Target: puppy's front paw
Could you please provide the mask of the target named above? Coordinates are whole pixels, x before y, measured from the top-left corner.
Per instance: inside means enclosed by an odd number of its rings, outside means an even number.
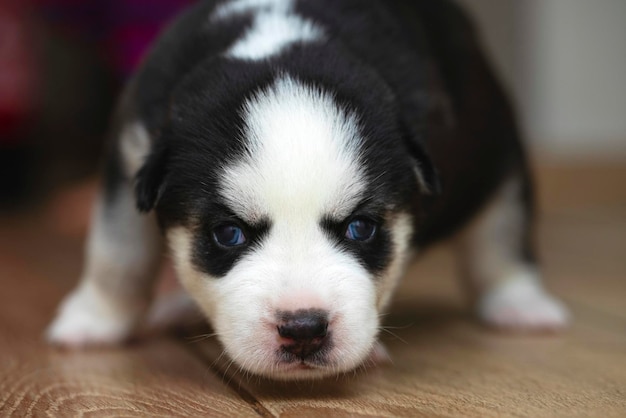
[[[558,330],[566,327],[569,321],[569,313],[563,304],[546,292],[537,279],[532,276],[521,275],[505,282],[494,288],[487,291],[479,301],[478,312],[480,317],[486,324],[502,329],[516,331],[543,331]]]
[[[61,305],[58,315],[49,327],[46,333],[47,339],[53,344],[69,348],[79,348],[89,346],[101,346],[114,345],[122,342],[131,335],[143,311],[143,307],[124,306],[113,304],[95,289],[89,286],[82,286],[69,295]]]

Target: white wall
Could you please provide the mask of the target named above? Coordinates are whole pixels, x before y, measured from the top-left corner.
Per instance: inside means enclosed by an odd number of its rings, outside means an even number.
[[[600,155],[607,156],[626,155],[626,0],[461,0],[470,10],[480,25],[487,45],[504,80],[513,93],[522,117],[525,132],[539,152],[561,156],[581,156]]]

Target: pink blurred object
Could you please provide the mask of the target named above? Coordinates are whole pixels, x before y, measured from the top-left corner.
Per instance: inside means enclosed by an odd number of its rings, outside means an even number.
[[[39,20],[67,38],[94,48],[120,79],[125,79],[135,70],[150,44],[163,27],[183,8],[194,0],[0,0],[0,146],[18,141],[25,136],[18,134],[20,128],[24,127],[36,109],[38,85],[37,59],[38,45],[33,35],[34,20]]]
[[[93,44],[118,76],[125,78],[133,72],[153,40],[163,27],[187,5],[191,4],[195,0],[32,0],[36,6],[37,12],[47,24],[51,24],[57,30],[84,43]]]
[[[35,89],[36,83],[35,62],[35,44],[29,19],[30,5],[28,1],[21,1],[13,0],[0,2],[0,145],[6,145],[16,141],[22,136],[16,134],[19,129],[31,115],[35,107]]]

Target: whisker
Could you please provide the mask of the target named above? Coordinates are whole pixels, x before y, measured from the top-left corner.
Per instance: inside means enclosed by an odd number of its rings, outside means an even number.
[[[385,326],[382,328],[391,329],[407,329],[412,327],[416,324],[412,323],[410,324],[409,324],[401,326]]]
[[[380,327],[379,329],[389,334],[405,344],[409,345],[408,344],[408,342],[396,334],[385,327]]]
[[[214,337],[218,335],[217,333],[211,333],[207,334],[202,334],[185,338],[186,341],[190,343],[197,343],[204,340]]]

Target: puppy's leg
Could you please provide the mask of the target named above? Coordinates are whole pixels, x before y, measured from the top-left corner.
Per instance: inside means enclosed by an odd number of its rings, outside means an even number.
[[[479,317],[487,324],[500,328],[518,330],[546,330],[562,328],[568,323],[568,313],[564,306],[547,292],[542,285],[529,240],[531,224],[529,209],[523,197],[524,180],[519,174],[505,182],[492,200],[467,229],[462,233],[458,243],[462,272],[466,279],[475,298]]]
[[[142,215],[137,211],[129,169],[136,170],[129,162],[129,156],[124,154],[128,146],[121,146],[120,174],[113,176],[114,181],[101,194],[96,203],[86,249],[86,260],[82,278],[78,286],[63,302],[58,315],[49,328],[47,333],[49,340],[60,345],[76,347],[88,345],[102,345],[118,343],[130,336],[142,318],[149,304],[161,254],[162,240],[154,215]],[[147,138],[136,138],[138,132],[126,130],[120,139],[122,144],[126,141],[134,141],[147,147]]]

